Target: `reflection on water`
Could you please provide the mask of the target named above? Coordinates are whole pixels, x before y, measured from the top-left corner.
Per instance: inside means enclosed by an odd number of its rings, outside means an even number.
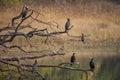
[[[120,57],[118,56],[112,56],[114,57],[109,57],[101,59],[100,69],[99,67],[98,72],[96,72],[97,74],[96,75],[96,79],[99,80],[119,80],[120,76],[119,77],[120,65]]]
[[[108,47],[92,48],[82,48],[82,47],[78,49],[74,50],[72,50],[65,55],[64,58],[60,57],[57,57],[59,56],[53,58],[49,57],[44,58],[40,59],[38,63],[42,65],[43,64],[58,64],[62,62],[69,62],[70,57],[73,51],[74,52],[76,53],[76,63],[80,63],[79,64],[73,65],[71,67],[83,69],[89,69],[89,62],[91,57],[95,58],[94,59],[95,65],[95,69],[94,73],[90,72],[88,72],[88,80],[119,80],[120,76],[119,77],[120,65],[120,58],[119,53],[120,55],[119,51],[120,53],[120,48],[119,46],[117,47]],[[82,72],[76,71],[72,71],[64,69],[54,68],[39,68],[39,71],[45,75],[47,76],[47,80],[86,80],[85,74]],[[0,56],[5,57],[6,55],[9,56],[18,56],[18,55],[22,56],[23,54],[25,55],[29,55],[24,53],[19,53],[19,51],[12,51],[12,50],[7,53],[4,53],[0,54]],[[6,72],[2,73],[1,71],[0,73],[0,80],[3,79],[1,80],[6,80],[6,76],[10,75]],[[13,80],[17,80],[17,75],[13,74],[13,76],[16,76],[12,78]],[[38,77],[36,80],[40,80]],[[69,66],[71,65],[67,65],[65,66]],[[30,79],[26,79],[24,80],[28,80]],[[35,55],[33,54],[32,54],[30,55]]]

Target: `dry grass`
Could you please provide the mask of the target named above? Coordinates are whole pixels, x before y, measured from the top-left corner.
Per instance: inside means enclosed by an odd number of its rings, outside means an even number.
[[[91,45],[97,47],[101,45],[109,45],[109,43],[112,43],[112,46],[114,43],[118,43],[120,40],[120,32],[119,34],[120,28],[120,15],[119,17],[120,9],[120,5],[109,2],[103,0],[99,1],[95,1],[91,2],[70,4],[65,3],[61,5],[61,4],[44,5],[36,6],[32,5],[28,7],[34,7],[34,9],[38,11],[45,16],[40,16],[39,19],[49,22],[56,22],[61,26],[61,30],[64,30],[64,27],[66,20],[67,17],[71,19],[71,25],[74,25],[73,29],[69,32],[72,35],[79,36],[83,33],[87,35],[90,35],[85,39],[87,40],[87,44],[85,44],[85,46],[90,46],[91,48]],[[17,6],[19,7],[9,8],[5,9],[7,10],[2,10],[5,12],[0,12],[0,27],[6,26],[7,24],[11,22],[11,18],[20,13],[22,7]],[[47,49],[51,48],[49,47],[48,46],[43,44],[43,41],[44,39],[33,37],[31,40],[33,45],[40,46],[45,46],[43,47],[39,47],[37,48],[41,50],[43,49]],[[66,37],[66,35],[60,35],[62,36],[58,36],[57,39],[53,38],[50,39],[50,43],[51,43],[56,46],[63,44],[64,40],[66,40],[70,37]],[[84,48],[84,46],[81,42],[70,42],[68,43],[69,45],[65,47],[67,48],[70,47],[72,48],[68,48],[72,51],[74,51],[74,49],[78,49],[82,47]],[[22,46],[26,46],[28,44],[25,42],[25,39],[23,39],[19,37],[20,38],[16,38],[14,43],[11,44],[19,44],[20,42]],[[40,28],[45,27],[43,26],[47,27],[46,25],[35,23],[31,24],[35,27]],[[48,29],[51,31],[51,30],[49,27]],[[104,41],[104,43],[101,42]],[[55,30],[57,30],[56,28]],[[38,43],[39,41],[39,45]],[[67,43],[65,44],[67,45]],[[29,20],[28,21],[29,23]],[[97,45],[98,44],[100,45]],[[74,46],[71,46],[72,45]]]

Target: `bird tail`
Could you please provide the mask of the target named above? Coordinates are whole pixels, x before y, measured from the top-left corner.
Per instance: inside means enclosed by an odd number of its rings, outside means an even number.
[[[94,72],[94,69],[91,69],[91,72]]]
[[[70,63],[70,65],[73,65],[75,63]]]

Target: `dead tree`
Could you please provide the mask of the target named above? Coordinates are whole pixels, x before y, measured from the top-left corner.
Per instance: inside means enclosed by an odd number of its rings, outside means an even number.
[[[32,9],[28,8],[27,9],[25,5],[24,7],[22,8],[27,10],[27,13],[26,10],[24,16],[23,13],[24,9],[18,16],[13,17],[11,23],[5,27],[1,28],[0,29],[0,46],[8,49],[12,49],[16,48],[21,51],[25,53],[39,53],[39,54],[34,56],[29,54],[29,56],[17,57],[0,57],[0,64],[3,64],[8,65],[8,68],[6,69],[0,67],[0,71],[3,72],[13,72],[19,74],[19,76],[18,80],[23,80],[25,78],[29,78],[34,79],[35,77],[39,77],[43,80],[45,80],[45,76],[35,68],[39,67],[37,68],[42,67],[46,68],[48,67],[64,69],[72,70],[77,71],[81,71],[85,73],[86,75],[86,80],[88,80],[88,76],[87,72],[92,70],[88,69],[86,69],[84,70],[76,68],[66,66],[62,66],[62,65],[67,64],[72,64],[70,63],[60,63],[57,65],[39,65],[36,59],[34,63],[35,64],[23,64],[22,61],[28,59],[26,60],[30,59],[29,60],[42,58],[48,56],[64,55],[66,53],[62,53],[59,51],[64,50],[64,48],[63,46],[54,51],[52,50],[44,50],[40,51],[36,50],[33,51],[24,49],[23,47],[19,45],[13,45],[8,43],[14,42],[14,39],[20,36],[26,39],[26,40],[30,46],[35,46],[31,44],[30,39],[31,38],[34,36],[42,37],[46,37],[45,41],[44,42],[46,43],[50,37],[55,37],[56,35],[65,34],[69,32],[73,26],[72,25],[69,29],[68,28],[66,33],[64,30],[60,31],[48,31],[48,28],[45,27],[40,29],[41,28],[33,28],[35,27],[30,25],[34,22],[34,21],[39,23],[40,24],[44,24],[50,27],[56,27],[58,30],[59,28],[60,27],[58,23],[54,22],[56,24],[54,24],[51,22],[46,22],[39,19],[38,20],[39,15],[41,15],[40,13]],[[32,77],[25,74],[25,71],[34,74],[34,76]],[[29,19],[30,19],[32,20],[28,23],[29,24],[23,25],[24,24],[22,23]],[[25,28],[31,29],[27,32],[21,32],[21,30],[27,29]],[[16,70],[11,70],[9,67],[12,66],[18,69]],[[10,74],[8,78],[11,79],[12,79],[13,74]],[[20,19],[18,23],[14,23],[19,19]],[[34,18],[33,15],[35,13],[37,14]],[[28,68],[30,67],[31,69]]]

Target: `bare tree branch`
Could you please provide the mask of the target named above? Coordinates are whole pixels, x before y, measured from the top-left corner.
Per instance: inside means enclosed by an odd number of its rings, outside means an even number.
[[[92,70],[90,69],[83,69],[75,68],[67,66],[62,66],[60,65],[63,64],[62,65],[65,64],[72,64],[70,63],[60,63],[60,64],[56,65],[38,65],[38,67],[42,67],[47,68],[52,67],[53,68],[57,67],[55,68],[65,69],[77,71],[81,71],[85,73],[86,75],[86,80],[88,80],[88,73],[87,72]],[[15,64],[10,63],[5,61],[1,59],[0,58],[0,62],[11,65],[12,66],[17,67],[23,69],[23,68]],[[33,65],[28,64],[30,65],[26,64],[21,64],[21,66],[29,67],[33,67]],[[29,71],[28,69],[27,71]],[[24,68],[24,70],[25,70],[25,69]],[[43,76],[42,77],[43,79]]]
[[[33,45],[32,45],[30,39],[34,36],[40,37],[44,37],[47,38],[43,41],[46,43],[47,42],[49,38],[54,37],[58,36],[56,35],[66,34],[71,37],[82,37],[80,36],[71,36],[69,33],[69,31],[74,27],[72,26],[65,32],[64,30],[60,30],[60,27],[58,23],[54,22],[47,22],[39,19],[39,15],[43,15],[37,11],[34,10],[29,8],[28,10],[29,14],[23,18],[22,13],[22,11],[19,15],[12,18],[11,25],[8,24],[8,26],[1,28],[0,29],[0,46],[4,47],[5,48],[12,49],[16,48],[23,52],[28,53],[40,53],[38,54],[33,56],[29,55],[20,57],[0,57],[0,63],[8,65],[7,69],[4,69],[0,68],[1,73],[2,72],[6,71],[10,73],[9,74],[8,79],[12,79],[13,74],[12,76],[11,72],[14,72],[18,74],[19,76],[19,80],[20,80],[26,77],[29,78],[33,79],[33,80],[37,77],[39,77],[43,80],[45,79],[45,77],[42,73],[37,70],[34,69],[38,67],[50,68],[49,67],[53,68],[57,68],[71,70],[84,72],[86,75],[86,80],[88,80],[88,72],[92,70],[88,69],[85,69],[75,68],[71,66],[68,65],[72,64],[67,62],[65,63],[60,63],[56,65],[40,65],[36,62],[33,64],[24,64],[20,62],[27,59],[30,60],[42,58],[48,56],[64,55],[65,53],[60,52],[63,50],[64,50],[64,46],[61,47],[56,50],[40,50],[42,51],[37,50],[33,51],[31,50],[27,50],[23,47],[22,47],[18,44],[19,45],[13,44],[8,44],[11,43],[16,40],[15,39],[15,38],[20,36],[26,39],[24,40],[29,43],[26,45],[35,46]],[[37,27],[32,24],[33,22],[37,22],[38,24],[42,24],[46,25],[52,29],[52,31],[50,31],[48,30],[50,29],[45,26],[41,26],[44,28],[34,28]],[[25,72],[27,72],[31,73],[33,77],[27,75]],[[11,66],[16,67],[14,68],[18,70],[14,70],[10,69]],[[27,23],[28,24],[24,24],[25,20]],[[20,19],[19,22],[15,20]],[[23,30],[28,29],[26,32]],[[36,14],[37,12],[37,15],[34,15],[34,13]],[[17,63],[13,62],[16,61]],[[26,6],[22,7],[24,8]],[[23,12],[23,8],[22,10]],[[28,23],[27,21],[28,19]],[[67,67],[66,65],[67,63]],[[16,22],[18,23],[15,23]]]
[[[33,13],[33,12],[32,10],[31,14],[22,19],[21,21],[17,26],[15,30],[16,33],[18,30],[18,29],[23,22],[24,21],[30,17]]]

